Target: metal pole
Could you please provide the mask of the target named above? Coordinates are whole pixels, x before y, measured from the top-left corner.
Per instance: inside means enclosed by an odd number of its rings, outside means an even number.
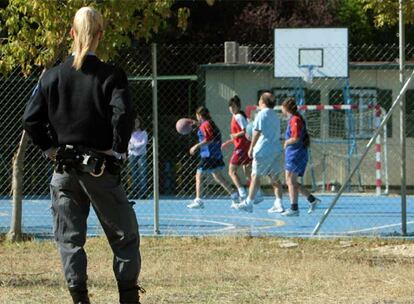
[[[384,140],[383,141],[383,153],[384,165],[385,185],[385,189],[384,194],[387,195],[389,194],[389,184],[388,165],[388,138],[387,140],[388,134],[387,129],[387,125],[384,126],[383,136]],[[386,112],[385,111],[384,109],[380,109],[382,110],[382,117],[384,117]]]
[[[401,231],[403,236],[407,236],[407,218],[406,183],[406,137],[405,106],[405,95],[403,95],[400,100],[400,130],[401,158],[400,165],[401,177],[400,181],[401,185]],[[404,25],[403,2],[405,1],[401,0],[399,2],[399,79],[401,87],[403,86],[404,82],[404,75],[405,53],[405,30]]]
[[[191,105],[192,103],[192,82],[189,83],[188,92],[188,116],[190,117],[192,113]]]
[[[381,133],[377,136],[376,140],[375,149],[375,168],[376,170],[375,175],[376,195],[379,196],[381,195],[382,182],[381,175],[381,150]]]
[[[152,49],[152,76],[153,106],[153,144],[153,184],[154,216],[154,234],[160,234],[159,223],[159,166],[158,153],[159,149],[158,144],[158,106],[157,83],[157,47],[155,43],[152,43],[151,47]]]
[[[347,127],[346,129],[347,133],[348,150],[347,167],[347,174],[349,175],[351,171],[352,165],[352,160],[353,148],[355,144],[355,132],[354,127],[353,114],[351,109],[347,110],[345,110],[347,121],[346,119]],[[352,103],[350,96],[349,85],[349,79],[347,79],[346,84],[346,85],[343,91],[343,95],[345,99],[345,104],[349,105],[350,104]],[[347,189],[348,192],[351,192],[351,186],[352,185],[348,184]]]
[[[382,159],[382,153],[384,150],[383,145],[382,147],[381,134],[385,135],[384,136],[384,143],[386,140],[386,133],[385,134],[384,132],[379,134],[376,140],[375,149],[375,166],[376,172],[375,176],[376,176],[375,182],[376,188],[376,195],[379,196],[381,195],[382,185],[383,182],[382,175],[383,164]],[[374,108],[375,115],[374,122],[375,128],[379,127],[381,123],[381,119],[383,118],[383,113],[384,111],[380,106],[378,110],[378,108]],[[386,124],[383,129],[386,132]]]
[[[322,192],[325,193],[327,189],[327,182],[326,173],[327,175],[326,168],[326,155],[324,151],[322,154],[322,171],[323,169],[322,176],[322,181],[323,183]]]
[[[319,231],[322,225],[333,208],[336,204],[342,194],[347,186],[347,185],[355,173],[359,168],[373,144],[374,144],[378,135],[379,135],[383,128],[392,116],[392,114],[399,103],[401,98],[405,93],[414,76],[414,69],[409,78],[404,85],[396,99],[393,103],[389,111],[383,120],[380,125],[376,130],[373,136],[368,143],[361,157],[354,168],[351,173],[347,178],[337,194],[331,204],[322,216],[320,220],[314,229],[311,235],[316,235]]]

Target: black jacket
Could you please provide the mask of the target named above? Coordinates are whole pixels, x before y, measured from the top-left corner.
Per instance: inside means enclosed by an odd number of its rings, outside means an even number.
[[[122,153],[126,152],[133,128],[135,116],[130,101],[127,77],[123,70],[102,62],[95,55],[87,55],[80,71],[76,71],[72,66],[73,56],[69,57],[65,62],[45,72],[34,91],[27,105],[23,118],[23,127],[28,132],[34,143],[44,151],[54,146],[67,144],[80,145],[99,150],[113,149],[115,152]]]

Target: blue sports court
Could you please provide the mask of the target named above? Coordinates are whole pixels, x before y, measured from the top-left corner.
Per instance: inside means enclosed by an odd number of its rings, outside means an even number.
[[[313,214],[307,214],[307,202],[301,198],[299,202],[300,208],[300,217],[284,217],[279,214],[269,214],[266,210],[272,206],[273,198],[268,196],[262,203],[255,205],[253,213],[247,213],[230,209],[230,201],[226,199],[215,199],[205,200],[205,209],[189,209],[185,207],[189,200],[171,199],[160,199],[159,223],[161,236],[213,236],[236,235],[305,237],[310,235],[318,221],[333,199],[334,195],[319,195],[322,201]],[[400,197],[384,196],[344,195],[339,200],[320,230],[320,236],[360,236],[399,236],[401,232],[401,220]],[[52,237],[52,219],[50,211],[50,201],[46,199],[23,200],[23,228],[25,233],[35,234],[40,237]],[[135,200],[134,208],[139,221],[141,234],[148,236],[154,235],[154,208],[152,200]],[[3,198],[0,202],[0,231],[6,232],[10,225],[12,210],[11,201]],[[88,235],[102,235],[103,233],[95,214],[92,209],[88,221]],[[407,231],[412,234],[414,221],[414,213],[407,207]],[[408,196],[408,207],[414,205],[414,196]],[[286,196],[283,201],[286,209],[288,200]]]

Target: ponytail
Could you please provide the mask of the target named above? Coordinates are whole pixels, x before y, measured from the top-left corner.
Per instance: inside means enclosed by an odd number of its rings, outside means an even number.
[[[247,118],[247,116],[245,112],[241,110],[238,112],[238,113],[242,115],[246,120]]]
[[[311,139],[310,141],[310,136],[307,130],[306,125],[305,123],[305,132],[303,140],[303,143],[306,148],[309,148],[310,147]]]
[[[219,129],[212,119],[208,109],[205,107],[203,106],[201,106],[197,108],[196,113],[200,115],[203,119],[209,121],[209,122],[213,129],[214,135],[214,137],[218,135],[220,133]]]
[[[77,11],[75,15],[72,28],[76,33],[73,40],[72,49],[74,56],[73,66],[76,70],[80,70],[87,54],[91,49],[96,38],[99,33],[103,31],[103,18],[100,12],[95,9],[91,7],[83,7]]]

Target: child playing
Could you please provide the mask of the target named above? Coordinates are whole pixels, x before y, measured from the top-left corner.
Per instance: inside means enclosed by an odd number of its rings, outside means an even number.
[[[246,128],[248,124],[246,114],[241,109],[241,102],[238,96],[236,95],[229,100],[229,109],[232,115],[230,127],[230,136],[234,145],[234,149],[230,160],[229,169],[229,174],[235,186],[237,187],[240,198],[243,200],[247,197],[247,193],[238,175],[238,168],[241,166],[249,184],[251,172],[251,165],[252,159],[248,157],[248,152],[251,143],[246,136]]]
[[[282,188],[279,179],[279,175],[282,171],[280,164],[281,145],[279,137],[280,135],[280,123],[279,118],[273,109],[274,105],[274,97],[270,92],[266,92],[261,95],[259,102],[260,111],[257,115],[254,122],[252,142],[249,149],[248,156],[253,158],[252,173],[252,179],[250,185],[248,198],[244,201],[237,205],[236,209],[249,212],[253,212],[253,205],[255,201],[257,189],[260,187],[260,176],[270,176],[276,198],[273,206],[269,212],[283,212],[282,203]]]
[[[282,215],[289,216],[299,216],[298,201],[298,192],[299,192],[306,197],[309,203],[308,213],[312,213],[317,204],[321,202],[320,199],[316,198],[302,185],[298,183],[297,178],[304,175],[308,159],[308,148],[310,144],[310,140],[303,117],[299,114],[297,106],[294,99],[290,97],[285,100],[282,105],[282,111],[283,115],[287,116],[289,120],[287,125],[287,129],[285,135],[286,140],[284,144],[285,154],[285,176],[288,187],[291,205],[290,209],[286,210]]]
[[[233,204],[237,203],[239,200],[238,193],[233,191],[224,178],[221,173],[221,170],[225,167],[221,150],[221,135],[220,131],[212,119],[207,108],[202,106],[197,109],[196,113],[197,121],[194,122],[199,125],[198,135],[199,143],[190,148],[190,154],[193,155],[199,150],[201,159],[197,169],[196,178],[196,197],[191,203],[186,206],[189,208],[204,208],[204,204],[201,199],[202,191],[202,176],[206,173],[211,173],[213,177],[226,191],[231,197]]]

